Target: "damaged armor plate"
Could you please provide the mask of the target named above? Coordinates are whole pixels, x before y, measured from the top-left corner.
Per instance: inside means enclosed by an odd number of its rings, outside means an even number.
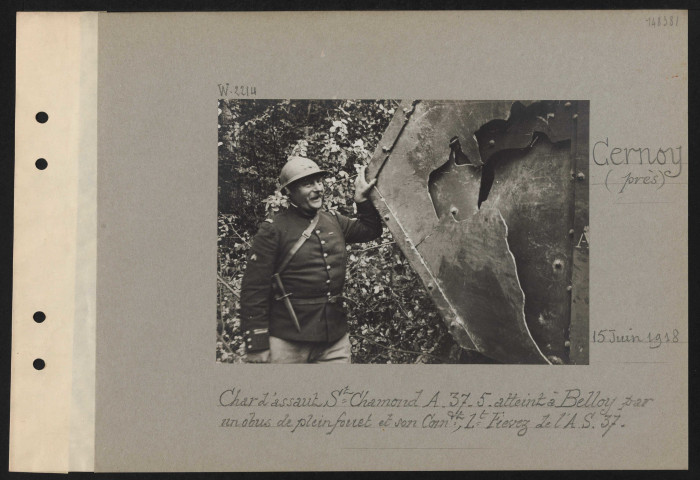
[[[588,101],[404,101],[384,134],[370,164],[367,178],[380,177],[371,197],[401,248],[426,286],[457,343],[464,349],[475,350],[501,363],[588,363]]]

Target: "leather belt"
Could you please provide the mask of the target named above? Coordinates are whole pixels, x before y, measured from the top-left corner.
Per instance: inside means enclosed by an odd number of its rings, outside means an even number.
[[[309,305],[329,303],[337,303],[342,300],[342,295],[327,296],[308,298],[296,298],[292,296],[289,297],[293,305]]]

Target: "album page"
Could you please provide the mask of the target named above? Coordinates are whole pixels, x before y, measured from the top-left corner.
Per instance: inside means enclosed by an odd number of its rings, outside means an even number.
[[[20,13],[17,17],[16,159],[10,470],[43,472],[607,469],[686,469],[688,464],[688,104],[687,11],[634,11],[146,13]]]

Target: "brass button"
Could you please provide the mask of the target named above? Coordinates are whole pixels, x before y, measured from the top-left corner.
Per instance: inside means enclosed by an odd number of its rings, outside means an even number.
[[[326,268],[328,270],[330,270],[331,266],[329,265],[327,265]]]
[[[321,243],[323,245],[327,242],[324,240],[322,240]]]
[[[330,284],[331,280],[329,278],[327,281],[326,279],[326,284]]]
[[[321,232],[321,231],[317,229],[316,232],[316,234],[320,234]]]
[[[328,253],[325,253],[323,254],[324,258],[328,256]]]

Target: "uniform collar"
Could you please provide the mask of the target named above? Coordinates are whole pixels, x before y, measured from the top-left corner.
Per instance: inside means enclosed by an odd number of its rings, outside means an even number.
[[[318,211],[311,212],[307,212],[303,210],[291,201],[288,201],[289,205],[289,210],[300,216],[304,218],[311,219],[315,217],[317,215]]]

